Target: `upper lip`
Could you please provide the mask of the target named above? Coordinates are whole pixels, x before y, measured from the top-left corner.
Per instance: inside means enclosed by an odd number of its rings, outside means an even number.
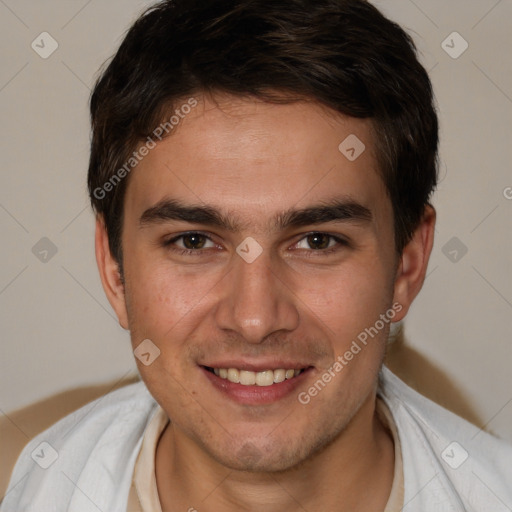
[[[304,369],[310,367],[310,364],[296,361],[287,361],[275,359],[267,359],[263,360],[230,360],[216,361],[205,363],[201,363],[201,366],[205,366],[211,368],[228,369],[232,368],[240,370],[259,372],[267,370],[284,369]]]

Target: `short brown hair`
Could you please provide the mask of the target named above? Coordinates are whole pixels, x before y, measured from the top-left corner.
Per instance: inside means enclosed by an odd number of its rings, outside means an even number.
[[[305,97],[348,116],[371,119],[376,133],[379,168],[393,207],[396,250],[400,253],[417,226],[437,182],[438,123],[430,80],[427,73],[417,59],[414,43],[407,33],[365,0],[164,0],[149,8],[131,27],[117,52],[96,83],[91,99],[92,138],[88,176],[88,186],[93,209],[104,218],[112,254],[122,266],[121,231],[127,178],[115,182],[108,194],[98,193],[126,163],[134,149],[152,133],[165,116],[187,97],[216,91],[282,103],[284,92],[292,102]]]

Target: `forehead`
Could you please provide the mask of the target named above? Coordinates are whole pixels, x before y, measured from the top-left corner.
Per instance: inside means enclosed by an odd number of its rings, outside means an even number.
[[[130,177],[125,200],[126,210],[141,212],[164,199],[174,198],[195,204],[201,203],[213,207],[227,215],[236,212],[238,219],[247,218],[254,222],[254,215],[262,220],[276,211],[288,209],[292,206],[301,207],[342,196],[350,198],[373,208],[386,207],[387,195],[378,172],[372,123],[368,120],[346,117],[316,103],[306,101],[283,104],[266,103],[259,100],[222,96],[214,99],[199,97],[197,106],[181,116],[171,135],[165,138],[140,161]]]

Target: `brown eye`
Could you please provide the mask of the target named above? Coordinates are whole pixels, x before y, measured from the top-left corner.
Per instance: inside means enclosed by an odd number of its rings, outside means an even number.
[[[306,235],[296,244],[294,248],[303,250],[305,256],[315,255],[320,256],[324,255],[326,256],[339,250],[343,247],[351,247],[348,241],[342,238],[326,233],[318,232],[314,232]]]
[[[193,233],[185,235],[181,237],[183,240],[183,244],[186,249],[202,249],[207,241],[207,237],[198,233]]]
[[[323,250],[329,247],[330,240],[332,237],[326,234],[320,233],[315,233],[307,236],[307,242],[310,248],[315,249]]]
[[[215,245],[211,238],[205,234],[197,232],[190,232],[182,234],[164,242],[163,241],[163,246],[167,249],[184,254],[195,254],[199,255],[205,252],[202,250],[213,249]]]

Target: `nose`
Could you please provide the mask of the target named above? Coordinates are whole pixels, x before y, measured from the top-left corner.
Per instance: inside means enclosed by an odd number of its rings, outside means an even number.
[[[233,267],[227,276],[216,311],[216,319],[217,325],[220,329],[233,331],[239,334],[249,343],[255,344],[260,343],[269,335],[278,331],[293,331],[299,325],[299,314],[294,301],[295,297],[291,289],[285,285],[282,269],[280,273],[276,264],[272,268],[272,259],[268,250],[264,250],[260,256],[250,264],[237,254],[234,255]]]

